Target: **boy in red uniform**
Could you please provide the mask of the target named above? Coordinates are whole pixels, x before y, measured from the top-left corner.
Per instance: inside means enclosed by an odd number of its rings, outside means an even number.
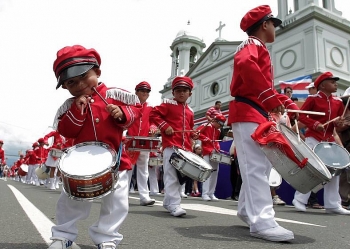
[[[212,118],[212,122],[209,124],[203,124],[196,129],[200,132],[199,139],[202,143],[202,153],[204,160],[210,164],[215,171],[212,172],[210,176],[202,185],[202,199],[206,201],[217,201],[218,199],[214,194],[217,182],[219,167],[219,163],[210,160],[210,156],[213,151],[220,152],[220,146],[218,140],[221,132],[220,129],[224,124],[226,120],[225,116],[221,114],[217,114],[216,116]]]
[[[325,126],[322,124],[337,117],[341,117],[344,111],[343,103],[341,99],[332,96],[337,90],[337,85],[336,81],[340,78],[332,76],[334,75],[330,72],[326,72],[322,74],[315,80],[314,85],[318,92],[317,94],[308,96],[300,110],[323,112],[327,114],[325,116],[300,114],[299,121],[307,126],[305,137],[305,143],[311,148],[312,148],[322,141],[335,142],[333,134],[334,128],[341,125],[343,120],[339,120],[330,123]],[[326,213],[333,213],[350,215],[350,211],[345,209],[341,205],[341,199],[339,193],[339,175],[337,176],[333,176],[330,182],[324,185],[324,206],[326,210]],[[304,194],[296,191],[294,197],[293,204],[297,210],[305,212],[306,210],[305,204],[307,204],[311,192]]]
[[[238,205],[238,217],[243,221],[249,225],[251,236],[271,241],[286,241],[294,239],[294,233],[280,226],[274,219],[274,212],[268,179],[269,173],[272,166],[260,148],[259,144],[253,140],[251,136],[259,125],[259,124],[267,122],[268,112],[279,114],[284,112],[285,105],[292,109],[298,109],[297,107],[288,96],[280,94],[274,89],[273,76],[273,70],[269,52],[265,44],[273,42],[275,38],[275,28],[281,24],[281,20],[273,17],[271,9],[268,5],[263,5],[250,10],[242,19],[240,25],[241,29],[249,35],[248,39],[242,42],[238,47],[234,57],[234,70],[232,81],[230,86],[231,94],[235,99],[230,103],[229,110],[229,118],[228,123],[232,125],[232,130],[235,136],[235,142],[242,180],[243,181],[240,193]]]
[[[138,97],[142,106],[141,115],[128,129],[127,134],[129,136],[140,136],[147,137],[155,131],[150,129],[149,114],[153,108],[147,103],[151,89],[151,85],[147,82],[143,81],[136,85],[135,89],[135,93]],[[133,160],[137,166],[136,169],[136,175],[138,190],[140,198],[140,205],[143,206],[153,205],[155,202],[155,200],[150,198],[149,194],[148,183],[147,185],[149,175],[148,170],[148,162],[150,153],[147,151],[141,151],[133,153],[137,158],[133,159]],[[131,181],[132,175],[132,170],[128,171],[129,179],[129,186]]]
[[[61,135],[68,138],[74,138],[74,145],[83,142],[94,141],[106,143],[116,151],[120,151],[123,130],[129,127],[132,122],[140,116],[140,104],[136,95],[117,88],[109,88],[103,83],[99,83],[98,79],[101,74],[100,66],[101,62],[100,54],[94,49],[87,49],[79,45],[65,47],[58,51],[53,67],[58,83],[56,89],[60,87],[69,91],[73,97],[69,99],[58,109],[55,119],[54,126]],[[101,198],[101,207],[99,219],[89,228],[89,234],[98,249],[106,248],[113,249],[121,242],[123,236],[118,232],[128,213],[128,181],[127,170],[131,170],[131,166],[122,154],[119,166],[119,177],[117,188],[107,195]],[[78,247],[72,242],[78,237],[77,221],[85,219],[89,216],[92,203],[72,200],[62,191],[57,204],[56,215],[57,224],[52,227],[52,243],[48,249],[57,249]],[[93,89],[94,88],[108,104],[105,103]]]
[[[186,102],[190,96],[194,85],[191,78],[187,77],[176,77],[172,82],[172,92],[175,99],[164,99],[161,105],[154,107],[150,114],[150,119],[160,129],[162,136],[163,158],[164,176],[163,176],[165,187],[165,194],[163,202],[163,207],[169,211],[171,215],[176,217],[186,215],[186,211],[180,207],[181,198],[180,194],[181,186],[179,182],[176,170],[169,162],[171,155],[175,152],[173,147],[177,147],[187,151],[192,151],[192,134],[187,130],[192,130],[194,125],[194,114]],[[185,131],[183,132],[173,132],[175,131]]]
[[[5,152],[2,148],[3,144],[4,144],[3,140],[0,140],[0,159],[1,161],[0,162],[4,162],[5,160]]]

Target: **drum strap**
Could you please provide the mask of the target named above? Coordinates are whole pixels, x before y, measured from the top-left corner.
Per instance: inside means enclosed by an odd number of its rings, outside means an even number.
[[[249,105],[255,109],[263,116],[264,116],[267,120],[269,116],[267,112],[264,110],[254,102],[247,98],[239,96],[235,96],[235,101],[240,102],[241,102],[245,103]]]

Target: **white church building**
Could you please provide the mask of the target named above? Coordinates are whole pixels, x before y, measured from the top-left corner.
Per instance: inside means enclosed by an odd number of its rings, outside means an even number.
[[[338,95],[342,94],[350,85],[350,21],[342,17],[342,12],[335,8],[334,0],[294,0],[294,6],[289,6],[285,0],[278,0],[278,16],[282,21],[282,25],[276,28],[276,38],[274,43],[266,45],[270,52],[274,69],[274,81],[277,89],[279,81],[289,80],[300,76],[311,75],[314,81],[323,72],[330,71],[336,76],[340,78],[338,82]],[[203,40],[184,30],[179,31],[171,46],[171,75],[160,92],[163,98],[172,98],[171,83],[177,75],[183,75],[191,77],[195,85],[193,93],[188,102],[195,114],[195,123],[199,124],[205,121],[205,112],[218,100],[222,102],[222,111],[227,116],[229,102],[233,99],[230,95],[230,84],[233,72],[233,56],[241,41],[227,41],[221,38],[221,30],[225,25],[220,23],[218,28],[219,36],[204,52],[206,45]]]

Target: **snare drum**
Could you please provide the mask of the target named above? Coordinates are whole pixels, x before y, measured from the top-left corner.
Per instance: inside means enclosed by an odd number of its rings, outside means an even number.
[[[71,147],[65,151],[63,153],[59,160],[58,168],[61,172],[62,181],[64,193],[71,199],[82,201],[92,201],[104,197],[116,189],[118,177],[118,168],[113,168],[116,163],[116,152],[107,144],[100,142],[84,142]]]
[[[197,181],[202,182],[206,181],[210,176],[212,172],[212,166],[205,161],[204,159],[193,153],[178,148],[174,148],[175,151],[170,158],[170,163],[182,174],[192,179]]]
[[[350,166],[350,159],[348,151],[344,148],[335,143],[325,142],[321,142],[314,147],[313,150],[318,156],[326,166],[332,175],[333,176],[341,175],[340,174],[343,170],[344,169]]]
[[[269,185],[272,187],[278,187],[282,182],[282,178],[280,174],[273,168],[272,167],[269,175]]]
[[[50,151],[50,155],[53,157],[57,157],[58,158],[62,155],[63,151],[55,148],[51,148]]]
[[[18,175],[22,176],[26,176],[28,172],[28,165],[26,164],[22,164],[18,170]]]
[[[231,156],[230,156],[226,154],[215,151],[213,151],[210,155],[209,159],[211,160],[209,161],[217,162],[222,164],[231,165],[232,160]]]
[[[134,136],[126,136],[126,140],[129,140],[126,145],[127,149],[127,150],[136,151],[142,151],[153,152],[157,152],[160,146],[160,138],[156,137],[152,137]]]
[[[48,178],[49,178],[49,176],[50,168],[46,167],[45,163],[44,165],[43,163],[42,165],[36,168],[35,172],[39,179],[44,180]]]
[[[284,124],[277,124],[278,130],[272,132],[282,134],[285,139],[292,150],[295,156],[300,162],[307,159],[306,165],[303,167],[299,167],[296,162],[286,155],[286,153],[281,145],[275,142],[268,142],[267,144],[261,145],[261,149],[274,167],[283,178],[295,189],[303,194],[307,193],[319,185],[330,181],[332,177],[328,169],[321,160],[303,140],[298,141],[297,134]]]
[[[149,160],[148,165],[151,166],[162,166],[163,164],[163,159],[158,157],[153,157],[149,158]]]

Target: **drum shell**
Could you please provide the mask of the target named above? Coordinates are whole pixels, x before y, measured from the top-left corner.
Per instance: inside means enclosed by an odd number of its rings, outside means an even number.
[[[60,170],[61,174],[63,191],[68,197],[74,200],[81,201],[92,201],[103,197],[109,194],[116,189],[119,176],[118,175],[118,168],[114,168],[116,161],[116,152],[108,145],[104,143],[100,142],[86,142],[77,144],[64,151],[59,159],[58,168]],[[107,150],[111,153],[112,157],[112,161],[110,165],[102,170],[90,175],[75,175],[68,172],[68,170],[64,170],[61,165],[65,159],[71,152],[85,146],[91,146],[102,147],[106,153]],[[84,163],[83,161],[78,163]]]
[[[50,150],[50,155],[53,157],[57,157],[58,158],[62,155],[63,151],[58,149],[52,148]]]
[[[140,151],[153,152],[157,152],[159,149],[161,141],[160,140],[158,137],[135,136],[126,136],[126,140],[130,140],[127,143],[127,150],[134,151]]]
[[[23,164],[22,164],[18,170],[18,175],[22,176],[26,176],[28,172],[28,167],[30,166]]]
[[[162,166],[163,164],[163,159],[158,157],[153,157],[149,158],[149,160],[148,165],[151,166]]]
[[[210,161],[217,162],[221,164],[231,165],[232,161],[232,160],[231,156],[221,153],[214,151],[210,154]]]
[[[49,175],[47,171],[47,168],[44,164],[42,165],[41,166],[36,168],[35,172],[39,179],[44,180],[50,177],[49,176]]]
[[[264,145],[260,146],[262,150],[272,165],[281,176],[287,182],[295,189],[300,192],[304,194],[309,192],[313,189],[321,184],[325,183],[330,181],[332,176],[327,168],[314,152],[301,140],[298,145],[298,146],[302,148],[302,153],[307,153],[310,158],[308,158],[308,161],[305,167],[301,168],[293,161],[286,156],[279,148],[275,143],[269,143],[268,145]],[[284,136],[289,142],[295,154],[300,161],[305,158],[298,150],[290,141],[286,135],[282,132]],[[291,129],[284,125],[280,123],[279,128],[280,132],[281,129],[291,133],[288,135],[294,134],[296,140],[296,135]],[[322,168],[325,173],[324,175],[314,167],[309,161],[314,161],[318,166]]]
[[[212,168],[204,159],[200,158],[203,162],[203,165],[205,162],[206,167],[205,167],[194,162],[184,156],[179,150],[175,149],[175,153],[171,156],[170,161],[170,162],[178,171],[194,180],[201,182],[203,182],[207,180],[210,176],[212,172]],[[199,157],[193,153],[187,152],[188,153],[195,157]]]

